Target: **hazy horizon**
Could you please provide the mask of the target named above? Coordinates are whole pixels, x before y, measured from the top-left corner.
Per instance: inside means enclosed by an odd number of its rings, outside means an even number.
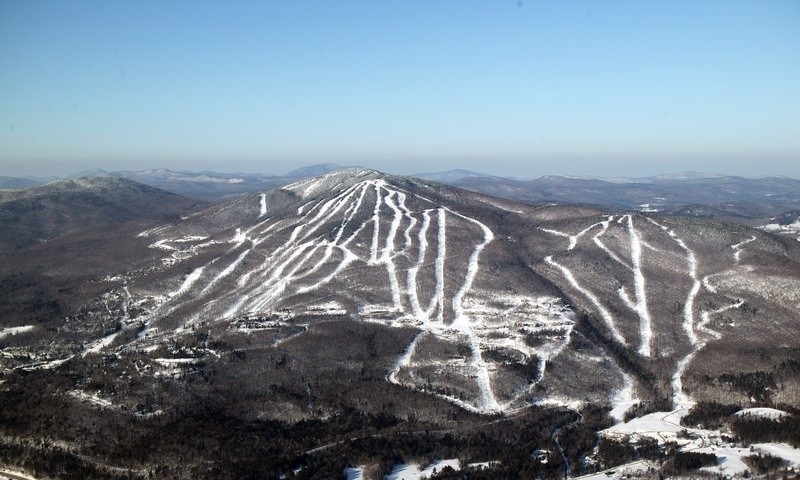
[[[748,178],[769,177],[785,177],[800,179],[800,175],[789,175],[782,173],[741,174],[719,171],[688,168],[680,170],[663,170],[651,169],[652,173],[645,173],[637,174],[625,173],[617,175],[585,172],[550,172],[544,171],[532,174],[526,174],[524,170],[518,170],[517,174],[494,171],[488,166],[466,167],[462,165],[456,165],[449,168],[421,170],[382,168],[376,168],[370,165],[351,163],[323,162],[292,165],[278,170],[259,170],[254,167],[249,169],[233,168],[196,168],[188,167],[172,168],[168,166],[154,166],[143,168],[105,168],[92,166],[78,170],[70,170],[66,168],[39,173],[30,173],[6,174],[0,170],[0,177],[13,177],[43,180],[47,179],[73,177],[78,175],[95,173],[100,171],[109,173],[120,172],[132,172],[163,169],[175,172],[241,174],[285,175],[295,170],[310,167],[327,164],[334,164],[344,168],[351,167],[364,167],[390,174],[413,175],[447,172],[457,170],[467,170],[475,173],[486,174],[501,177],[524,179],[532,179],[549,175],[574,177],[623,178],[646,178],[666,175],[689,174],[726,175]]]

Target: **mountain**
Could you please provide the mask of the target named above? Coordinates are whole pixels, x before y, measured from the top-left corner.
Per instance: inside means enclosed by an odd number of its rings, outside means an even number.
[[[120,177],[183,196],[205,201],[217,201],[222,199],[235,197],[239,195],[271,189],[294,182],[300,179],[324,174],[343,168],[334,164],[321,164],[300,168],[283,175],[238,173],[175,171],[163,168],[137,171],[116,171],[94,170],[83,172],[75,176]]]
[[[675,466],[676,448],[656,448],[666,440],[689,444],[678,432],[734,448],[715,431],[671,425],[666,433],[642,426],[637,431],[657,438],[616,444],[624,420],[680,419],[711,402],[737,407],[778,407],[792,419],[800,406],[800,325],[800,243],[765,232],[705,218],[679,217],[569,205],[528,205],[409,177],[387,175],[367,169],[347,169],[208,206],[172,220],[137,219],[105,229],[60,237],[37,248],[0,255],[0,349],[0,428],[3,447],[41,472],[58,471],[84,477],[267,478],[340,478],[347,467],[365,466],[389,474],[396,459],[459,458],[462,466],[488,462],[495,478],[537,477],[554,478],[615,466],[615,459],[646,454]]]
[[[20,189],[32,187],[43,183],[36,180],[27,178],[7,177],[0,177],[0,189]]]
[[[530,180],[522,180],[499,177],[466,177],[452,180],[440,179],[443,183],[495,196],[531,203],[580,203],[606,206],[612,208],[654,211],[674,211],[680,215],[681,208],[697,205],[712,209],[707,211],[724,220],[733,221],[740,217],[758,222],[762,219],[800,208],[800,180],[783,177],[748,178],[707,174],[677,174],[637,179],[613,179],[548,176]]]
[[[137,218],[149,216],[177,215],[198,204],[196,201],[127,180],[113,177],[100,177],[96,176],[62,180],[26,189],[0,191],[0,252],[28,247],[66,233],[103,227]]]
[[[296,169],[284,175],[285,177],[297,179],[318,176],[334,172],[343,169],[343,167],[339,165],[331,163],[326,163],[322,164],[318,164]]]
[[[445,183],[455,182],[466,178],[479,177],[492,177],[489,175],[485,174],[463,169],[448,170],[450,171],[416,174],[412,176],[423,179]]]

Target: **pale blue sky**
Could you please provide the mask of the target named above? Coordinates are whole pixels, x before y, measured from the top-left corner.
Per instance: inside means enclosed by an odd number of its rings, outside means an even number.
[[[391,172],[408,173],[463,168],[530,178],[546,174],[643,175],[690,170],[748,175],[777,174],[800,177],[800,1],[579,1],[431,0],[186,2],[170,1],[5,1],[0,2],[0,175],[63,174],[89,168],[132,169],[157,168],[281,173],[311,163],[359,164]]]

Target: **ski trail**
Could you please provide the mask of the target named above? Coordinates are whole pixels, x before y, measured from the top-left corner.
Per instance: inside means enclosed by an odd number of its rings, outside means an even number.
[[[327,263],[331,256],[334,249],[338,247],[342,250],[346,257],[353,254],[345,246],[339,244],[345,228],[352,220],[359,209],[366,192],[366,188],[362,186],[360,195],[357,201],[350,206],[344,213],[344,218],[341,224],[337,229],[335,237],[333,241],[329,243],[325,242],[326,248],[323,257],[319,260],[315,266],[302,275],[295,280],[307,277],[315,273]],[[310,287],[304,287],[300,289],[304,292],[314,289]],[[336,268],[335,272],[340,272],[343,267],[341,264]],[[312,287],[320,287],[324,282],[319,282]],[[333,278],[327,276],[328,281]],[[351,258],[347,263],[349,264],[352,260]]]
[[[397,379],[397,375],[403,367],[408,366],[416,348],[416,345],[426,332],[421,330],[413,339],[403,353],[396,362],[391,372],[386,377],[389,382],[399,385],[403,385]]]
[[[634,276],[634,280],[636,301],[635,309],[640,319],[640,338],[641,344],[639,349],[639,353],[647,358],[651,355],[652,329],[652,323],[649,311],[647,305],[645,282],[645,278],[642,271],[641,250],[641,243],[640,238],[633,224],[632,215],[628,215],[628,228],[630,239],[631,252]]]
[[[409,268],[407,272],[407,280],[409,301],[411,306],[414,317],[421,321],[426,322],[429,320],[429,312],[424,312],[419,299],[418,292],[417,276],[420,268],[422,268],[427,250],[427,233],[430,223],[430,210],[425,210],[422,214],[423,219],[422,224],[418,233],[418,240],[419,244],[418,251],[418,256],[416,264]]]
[[[603,231],[607,228],[607,222],[598,222],[588,227],[576,234],[569,237],[570,242],[567,250],[570,251],[574,249],[577,245],[578,240],[585,234],[594,228],[598,226],[604,226]]]
[[[609,216],[607,220],[603,222],[599,222],[603,225],[603,227],[600,232],[597,233],[592,239],[594,243],[614,260],[630,270],[634,268],[630,265],[611,250],[600,240],[600,237],[605,234],[610,224],[613,220],[615,216]]]
[[[568,234],[557,230],[540,227],[539,226],[539,230],[548,233],[558,236],[566,238],[570,238],[572,237]]]
[[[733,309],[741,308],[744,304],[744,300],[738,300],[736,303],[729,305],[710,311],[703,311],[701,315],[701,322],[697,325],[697,329],[708,333],[718,339],[721,338],[721,334],[714,330],[708,328],[708,324],[710,323],[712,315],[717,315]]]
[[[623,377],[623,387],[617,391],[612,400],[613,409],[608,414],[618,422],[623,422],[625,413],[637,402],[637,400],[634,395],[634,387],[632,379],[630,375],[622,371]]]
[[[569,239],[569,243],[567,249],[569,251],[573,250],[577,245],[578,240],[585,234],[594,228],[598,226],[603,226],[603,232],[608,226],[608,220],[603,222],[598,222],[587,227],[576,234],[575,235],[571,235],[567,233],[557,230],[540,227],[539,228],[541,231]],[[596,234],[595,238],[598,236]]]
[[[398,230],[402,219],[402,211],[397,206],[394,200],[395,194],[398,192],[390,191],[383,200],[386,204],[394,213],[379,262],[385,265],[389,275],[391,292],[394,306],[397,311],[402,311],[401,296],[401,291],[398,279],[396,266],[393,259],[395,239]]]
[[[297,240],[301,241],[307,239],[341,210],[343,206],[352,202],[349,202],[355,194],[355,188],[351,187],[329,201],[324,202],[315,216],[307,222],[307,227],[305,233],[302,237]]]
[[[695,403],[690,396],[683,392],[682,376],[686,369],[693,359],[699,349],[695,349],[680,361],[678,362],[676,370],[672,377],[671,382],[673,393],[673,409],[690,409]]]
[[[342,271],[346,268],[354,261],[359,258],[349,250],[343,247],[340,247],[344,254],[344,258],[330,274],[320,280],[315,284],[299,288],[297,293],[305,293],[316,290],[331,281]]]
[[[218,282],[232,273],[244,259],[253,249],[247,249],[240,254],[234,261],[223,270],[206,285],[200,293],[200,296],[204,294],[209,290]]]
[[[695,332],[694,305],[695,299],[703,283],[697,278],[697,261],[694,253],[675,232],[653,220],[648,218],[649,221],[659,227],[664,231],[678,244],[681,249],[685,251],[689,270],[689,276],[694,281],[685,301],[684,310],[684,320],[683,327],[692,345],[698,344],[698,340]]]
[[[399,208],[403,211],[404,216],[407,218],[409,223],[404,232],[405,241],[405,245],[403,249],[403,253],[407,253],[413,245],[411,234],[417,222],[417,220],[406,205],[406,197],[405,193],[397,192]]]
[[[196,269],[189,274],[186,278],[182,284],[176,291],[172,292],[167,295],[170,299],[181,295],[187,292],[200,277],[203,273],[205,266]]]
[[[128,286],[127,279],[123,282],[123,288],[126,296],[125,300],[122,305],[124,318],[126,319],[130,319],[129,307],[132,297]]]
[[[454,318],[451,327],[460,330],[468,336],[472,353],[472,363],[477,372],[476,380],[481,392],[483,409],[489,411],[499,411],[500,407],[497,401],[491,386],[491,380],[489,376],[488,367],[482,357],[479,339],[471,327],[469,317],[464,313],[463,300],[471,288],[473,282],[479,270],[479,258],[482,251],[494,238],[494,233],[483,223],[473,218],[451,211],[455,215],[471,222],[480,227],[484,235],[483,241],[474,248],[468,262],[467,274],[463,283],[453,298],[452,303]]]
[[[585,296],[593,304],[600,314],[615,340],[621,344],[627,346],[627,343],[617,328],[613,318],[596,296],[579,284],[569,269],[553,260],[552,256],[549,256],[544,259],[547,263],[557,268],[572,286],[576,290]]]
[[[93,342],[92,346],[81,352],[81,356],[84,357],[91,353],[98,353],[104,348],[111,344],[117,337],[122,331],[118,331],[113,333],[94,342]]]
[[[486,225],[479,221],[461,214],[455,213],[458,216],[472,222],[477,225],[482,229],[484,236],[483,242],[475,247],[469,259],[468,264],[467,274],[464,282],[453,298],[452,304],[455,315],[454,325],[460,321],[469,321],[463,310],[463,299],[470,289],[479,269],[479,258],[482,251],[494,238],[494,234]]]
[[[374,208],[372,221],[373,223],[373,235],[371,247],[369,264],[376,264],[378,260],[378,246],[379,240],[380,218],[380,207],[382,202],[381,191],[381,186],[376,181],[375,186],[375,192],[377,197]]]
[[[739,243],[732,245],[731,247],[734,251],[734,258],[737,263],[740,262],[740,257],[744,246],[756,240],[756,236],[752,236],[752,237]]]
[[[438,224],[437,257],[435,261],[435,273],[436,283],[435,294],[430,303],[427,314],[431,316],[437,304],[439,309],[437,319],[438,323],[443,323],[444,319],[444,284],[445,280],[444,275],[444,265],[446,253],[446,214],[444,208],[438,208]]]
[[[264,193],[260,194],[260,211],[259,218],[265,216],[267,213],[266,195],[267,194]]]
[[[619,296],[623,301],[627,307],[636,312],[637,307],[635,302],[631,299],[626,290],[624,286],[619,288],[618,293]]]
[[[696,354],[705,346],[705,342],[699,340],[695,332],[694,305],[695,298],[703,284],[697,277],[697,262],[694,253],[674,231],[648,217],[649,221],[663,230],[686,252],[689,274],[694,282],[687,296],[684,307],[684,318],[683,327],[693,348],[682,360],[678,362],[676,370],[672,377],[673,399],[673,408],[690,408],[694,403],[690,396],[683,392],[682,376]]]
[[[711,293],[717,293],[717,288],[712,285],[711,284],[709,280],[711,276],[712,275],[708,275],[704,277],[703,276],[702,283],[703,287],[704,287]]]

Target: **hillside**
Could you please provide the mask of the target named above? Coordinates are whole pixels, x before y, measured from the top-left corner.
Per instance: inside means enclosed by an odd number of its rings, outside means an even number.
[[[163,216],[178,215],[197,205],[197,201],[130,181],[112,177],[86,177],[62,180],[31,188],[14,190],[0,190],[0,252],[28,247],[67,233],[104,227],[117,223],[148,216]]]

